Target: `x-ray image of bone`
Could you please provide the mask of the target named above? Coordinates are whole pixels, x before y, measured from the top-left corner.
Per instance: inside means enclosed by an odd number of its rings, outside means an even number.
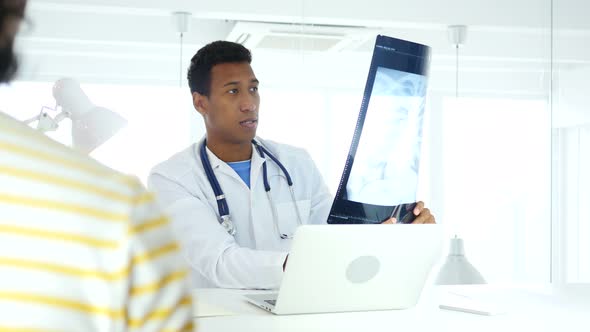
[[[419,159],[422,134],[422,119],[425,106],[426,86],[426,77],[419,75],[378,67],[358,147],[347,185],[347,199],[358,202],[371,204],[388,206],[415,201],[417,188]]]

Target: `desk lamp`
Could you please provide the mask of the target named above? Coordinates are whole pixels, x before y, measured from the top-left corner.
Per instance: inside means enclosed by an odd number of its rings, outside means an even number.
[[[57,130],[59,122],[67,118],[71,119],[72,123],[72,144],[75,149],[87,154],[105,142],[126,125],[127,121],[119,115],[108,109],[94,105],[75,80],[67,78],[64,78],[57,81],[53,87],[53,95],[56,101],[56,105],[54,109],[44,106],[41,110],[40,114],[23,122],[29,124],[38,120],[37,129],[43,132]],[[45,111],[47,110],[57,111],[59,107],[62,111],[53,118]]]

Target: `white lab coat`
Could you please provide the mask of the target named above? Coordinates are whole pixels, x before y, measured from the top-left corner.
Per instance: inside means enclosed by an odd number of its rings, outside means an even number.
[[[235,236],[229,235],[219,223],[219,214],[213,191],[204,171],[199,153],[202,140],[153,168],[149,178],[149,187],[158,194],[158,199],[172,219],[173,226],[182,245],[185,256],[192,268],[194,287],[250,288],[278,288],[282,279],[282,267],[292,240],[281,239],[275,228],[270,203],[264,188],[262,166],[266,159],[272,198],[278,213],[278,222],[281,233],[292,235],[299,223],[285,176],[277,165],[267,156],[263,158],[253,149],[251,164],[251,190],[233,169],[207,149],[212,168],[225,195],[230,212],[230,216],[236,228]],[[326,222],[333,199],[321,175],[308,153],[302,149],[257,138],[258,142],[271,152],[285,167],[291,175],[297,204],[303,224],[321,224]]]

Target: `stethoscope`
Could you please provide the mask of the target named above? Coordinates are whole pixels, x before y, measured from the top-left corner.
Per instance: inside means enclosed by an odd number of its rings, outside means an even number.
[[[218,208],[220,225],[233,237],[236,233],[236,229],[230,217],[229,208],[226,199],[212,168],[206,150],[206,138],[200,146],[200,155],[203,167],[205,171],[208,180],[214,192]],[[256,141],[251,140],[255,147],[261,158],[265,159],[266,154],[279,167],[285,176],[288,184],[292,200],[297,216],[299,225],[303,225],[299,210],[296,203],[293,187],[293,182],[288,171],[278,159],[265,148]],[[278,226],[278,214],[270,192],[271,188],[268,181],[266,159],[263,164],[263,180],[266,193],[271,206],[275,230],[281,239],[290,239],[294,236],[281,233]]]

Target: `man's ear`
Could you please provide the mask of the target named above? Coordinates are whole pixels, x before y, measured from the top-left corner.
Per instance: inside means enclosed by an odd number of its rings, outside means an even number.
[[[208,113],[208,100],[206,96],[202,95],[197,92],[193,92],[192,95],[194,108],[203,116]]]

